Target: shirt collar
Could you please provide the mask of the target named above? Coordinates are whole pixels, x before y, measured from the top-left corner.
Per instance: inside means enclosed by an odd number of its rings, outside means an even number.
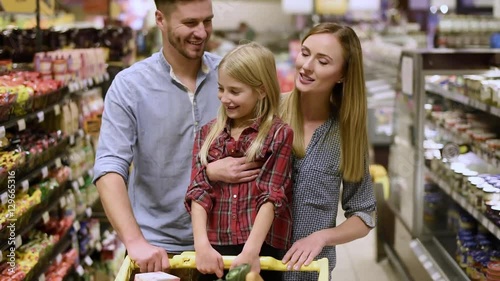
[[[244,130],[245,131],[250,128],[251,129],[258,132],[259,127],[262,122],[262,117],[255,119],[250,125],[249,127]],[[231,122],[232,120],[228,118],[228,119],[225,126],[224,131],[225,129],[226,133],[230,135],[231,127]]]

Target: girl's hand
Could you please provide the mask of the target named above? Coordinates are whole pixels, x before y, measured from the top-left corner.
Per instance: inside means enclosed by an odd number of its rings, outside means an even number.
[[[288,270],[298,270],[304,265],[309,265],[317,256],[321,252],[325,245],[325,241],[319,231],[310,235],[295,242],[292,246],[287,252],[283,258],[282,262],[286,264],[287,263]]]
[[[260,258],[258,254],[255,254],[247,253],[243,251],[238,255],[232,263],[230,269],[234,268],[240,265],[247,264],[251,265],[251,271],[254,272],[259,273],[260,271]]]
[[[224,273],[224,266],[223,262],[222,255],[218,252],[210,245],[201,250],[197,249],[196,254],[196,263],[197,269],[200,273],[205,274],[212,274],[212,273],[216,274],[218,278],[222,278]]]

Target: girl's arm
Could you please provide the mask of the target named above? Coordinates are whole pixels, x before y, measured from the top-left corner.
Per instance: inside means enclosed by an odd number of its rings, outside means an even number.
[[[202,206],[194,201],[191,202],[191,214],[193,231],[194,241],[194,246],[196,254],[196,266],[199,271],[204,274],[215,273],[220,278],[222,279],[224,267],[222,257],[211,245],[207,235],[207,213]]]
[[[258,212],[251,231],[249,236],[244,246],[242,251],[236,258],[232,263],[231,268],[235,267],[242,264],[248,263],[252,266],[252,271],[260,272],[260,261],[259,257],[260,251],[270,229],[274,219],[274,204],[271,202],[265,202],[260,208]]]

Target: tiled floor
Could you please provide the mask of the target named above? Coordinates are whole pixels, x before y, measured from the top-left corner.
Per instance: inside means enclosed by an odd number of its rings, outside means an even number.
[[[332,273],[332,281],[398,281],[397,276],[387,260],[384,260],[377,264],[375,260],[376,246],[376,236],[375,231],[372,230],[368,236],[337,247],[337,264]],[[337,221],[337,225],[345,220],[343,211],[340,207]]]

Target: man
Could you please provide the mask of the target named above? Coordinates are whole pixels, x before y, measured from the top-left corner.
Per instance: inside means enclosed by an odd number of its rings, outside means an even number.
[[[94,170],[94,179],[106,213],[112,225],[125,245],[129,256],[139,265],[141,272],[162,271],[169,269],[168,255],[194,249],[190,218],[183,204],[186,191],[190,181],[192,150],[195,133],[200,127],[215,117],[220,103],[217,97],[217,68],[220,58],[203,51],[212,31],[212,0],[155,0],[157,10],[155,14],[157,25],[162,35],[162,50],[120,72],[115,78],[107,94]],[[227,171],[225,175],[214,175],[215,179],[229,181],[245,181],[254,179],[256,172],[243,170],[253,167],[249,164],[241,165],[245,159],[227,159],[213,164],[218,170]],[[128,172],[133,160],[133,169],[130,177]],[[187,274],[182,272],[173,274],[180,275]]]

